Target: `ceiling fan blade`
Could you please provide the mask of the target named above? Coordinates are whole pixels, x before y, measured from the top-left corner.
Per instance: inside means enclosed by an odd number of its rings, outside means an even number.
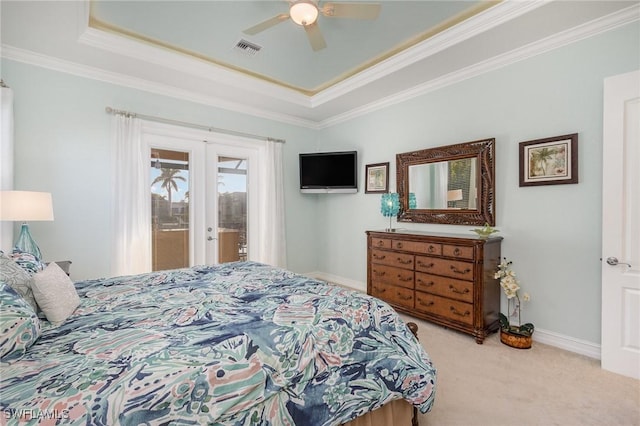
[[[370,3],[336,3],[330,2],[325,4],[321,9],[322,15],[329,17],[347,18],[360,19],[376,19],[378,16],[381,8],[380,4]]]
[[[258,24],[243,31],[246,34],[250,35],[254,35],[265,30],[270,28],[288,19],[289,19],[289,14],[280,14],[276,16],[266,20]]]
[[[317,51],[326,48],[326,43],[324,38],[317,23],[314,23],[309,25],[304,26],[307,35],[311,45],[314,51]]]

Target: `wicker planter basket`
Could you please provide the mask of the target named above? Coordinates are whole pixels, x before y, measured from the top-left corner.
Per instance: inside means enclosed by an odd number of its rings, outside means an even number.
[[[500,331],[500,339],[502,343],[511,347],[522,349],[527,349],[531,348],[532,344],[532,335],[527,336],[511,333],[502,329]]]

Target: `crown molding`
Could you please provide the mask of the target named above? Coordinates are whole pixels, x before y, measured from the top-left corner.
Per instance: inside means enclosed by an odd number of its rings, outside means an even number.
[[[128,57],[197,77],[238,89],[246,90],[307,108],[311,106],[308,96],[288,88],[254,77],[245,74],[201,59],[147,44],[137,40],[90,27],[85,24],[85,28],[78,38],[78,42],[85,45]]]
[[[322,91],[311,98],[311,106],[316,107],[348,93],[413,64],[436,54],[453,46],[478,35],[546,4],[546,2],[535,2],[527,1],[517,2],[507,1],[498,4],[476,15],[469,19],[451,27],[377,64]]]
[[[224,100],[214,96],[209,96],[196,92],[119,73],[109,71],[56,58],[31,51],[14,47],[6,44],[1,44],[1,57],[7,59],[56,71],[103,82],[131,88],[169,97],[192,102],[244,114],[297,126],[315,129],[317,128],[317,122],[285,114],[278,113],[265,109],[252,107],[245,104]]]
[[[319,123],[319,128],[326,128],[387,107],[397,104],[483,74],[565,46],[603,33],[640,20],[640,3],[614,13],[540,40],[506,53],[494,57],[421,84],[406,90],[351,110],[343,114],[334,116]]]

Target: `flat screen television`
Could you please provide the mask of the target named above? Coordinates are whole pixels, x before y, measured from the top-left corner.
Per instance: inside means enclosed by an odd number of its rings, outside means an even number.
[[[339,152],[299,153],[300,185],[300,189],[302,193],[358,193],[357,178],[357,151],[345,151]]]

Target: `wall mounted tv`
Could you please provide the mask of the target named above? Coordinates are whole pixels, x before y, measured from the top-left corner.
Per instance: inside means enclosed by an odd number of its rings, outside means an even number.
[[[300,153],[299,158],[300,180],[300,189],[302,193],[358,193],[357,178],[357,151],[345,151],[338,152]]]

